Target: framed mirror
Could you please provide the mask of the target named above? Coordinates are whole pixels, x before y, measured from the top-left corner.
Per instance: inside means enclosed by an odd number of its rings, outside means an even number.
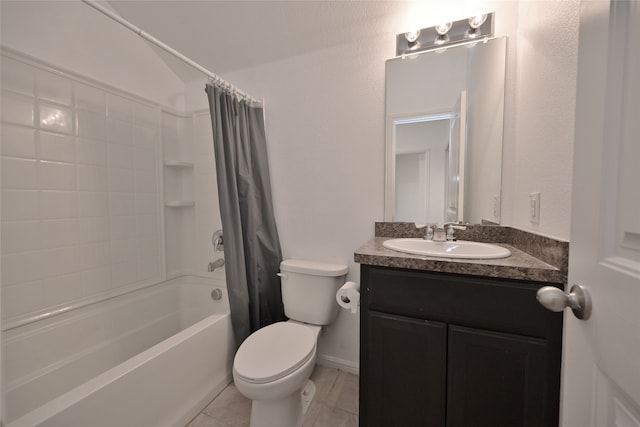
[[[385,221],[413,221],[418,225],[449,222],[500,224],[500,215],[506,36],[453,47],[390,59],[386,64],[386,164]]]

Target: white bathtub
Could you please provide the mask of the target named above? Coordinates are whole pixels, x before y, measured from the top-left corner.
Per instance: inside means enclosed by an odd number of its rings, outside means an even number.
[[[183,426],[231,381],[232,349],[232,335],[225,281],[221,279],[186,276],[6,331],[3,338],[4,354],[5,403],[7,427],[40,426],[89,427],[138,427]],[[222,300],[214,301],[210,295],[215,287],[222,290]]]

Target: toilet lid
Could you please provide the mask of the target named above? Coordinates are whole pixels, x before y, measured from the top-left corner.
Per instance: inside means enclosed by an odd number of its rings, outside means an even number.
[[[249,336],[240,346],[235,356],[233,369],[238,375],[248,382],[259,383],[266,383],[285,376],[299,368],[303,364],[315,353],[315,336],[312,329],[300,324],[289,322],[279,322],[258,330]]]

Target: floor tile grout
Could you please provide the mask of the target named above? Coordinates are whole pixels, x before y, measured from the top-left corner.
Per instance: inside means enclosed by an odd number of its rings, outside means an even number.
[[[311,377],[316,386],[316,394],[305,416],[303,423],[304,427],[316,427],[335,426],[356,427],[358,423],[358,376],[333,368],[316,365]],[[249,423],[251,407],[251,401],[240,394],[233,383],[231,383],[190,422],[186,427],[248,427]]]

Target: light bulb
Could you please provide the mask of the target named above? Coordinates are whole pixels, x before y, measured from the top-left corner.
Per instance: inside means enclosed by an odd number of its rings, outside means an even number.
[[[419,30],[413,30],[415,31],[410,31],[405,33],[405,37],[409,44],[412,44],[416,42],[420,35],[421,31]]]
[[[486,22],[487,18],[487,14],[480,14],[482,15],[477,15],[469,18],[468,20],[469,24],[470,27],[475,30],[481,26]]]
[[[453,24],[452,22],[447,22],[449,23],[440,24],[435,26],[435,29],[438,34],[442,36],[443,35],[447,34],[450,29],[451,29]]]

